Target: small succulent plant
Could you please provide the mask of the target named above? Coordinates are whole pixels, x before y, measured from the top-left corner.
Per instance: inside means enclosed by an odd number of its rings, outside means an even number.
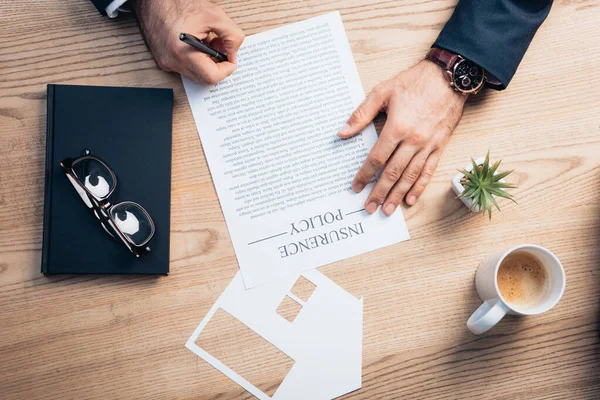
[[[464,169],[459,171],[464,175],[460,182],[465,189],[458,197],[468,198],[472,200],[471,211],[475,211],[478,207],[485,215],[486,211],[491,219],[493,205],[500,211],[498,203],[494,196],[508,199],[516,203],[510,194],[503,189],[516,188],[516,185],[500,181],[514,171],[496,172],[501,162],[501,159],[490,166],[489,151],[483,163],[479,165],[472,159],[473,170],[470,172]]]

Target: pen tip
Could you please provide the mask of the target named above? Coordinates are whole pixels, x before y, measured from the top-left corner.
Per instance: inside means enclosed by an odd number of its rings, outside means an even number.
[[[179,39],[182,40],[185,38],[185,33],[180,33],[179,35]]]

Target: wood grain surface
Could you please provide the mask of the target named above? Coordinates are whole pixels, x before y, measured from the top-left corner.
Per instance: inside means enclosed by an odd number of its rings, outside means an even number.
[[[184,347],[187,339],[237,271],[236,259],[180,78],[157,69],[132,17],[110,20],[99,15],[88,0],[0,0],[0,399],[247,399],[251,396]],[[412,240],[320,268],[322,272],[354,295],[364,297],[363,388],[343,398],[360,399],[600,399],[600,51],[600,4],[593,0],[556,0],[546,23],[540,29],[511,84],[505,92],[488,91],[470,100],[460,123],[423,198],[414,208],[404,208]],[[76,276],[44,277],[40,272],[43,205],[46,83],[166,87],[174,88],[171,253],[170,277]],[[340,10],[365,90],[421,59],[452,12],[456,1],[344,0],[330,1],[264,0],[227,0],[220,3],[248,35],[335,10]],[[508,317],[488,333],[477,337],[469,333],[464,322],[480,303],[472,282],[478,263],[491,251],[522,243],[533,243],[548,247],[561,259],[566,270],[567,286],[563,299],[552,311],[538,317]],[[451,194],[450,179],[470,158],[482,155],[490,148],[492,157],[504,159],[504,167],[517,169],[508,179],[518,184],[517,205],[504,201],[492,221],[473,215]],[[238,342],[215,344],[240,352],[240,369],[252,372],[261,353]],[[289,365],[283,361],[252,375],[270,388]]]

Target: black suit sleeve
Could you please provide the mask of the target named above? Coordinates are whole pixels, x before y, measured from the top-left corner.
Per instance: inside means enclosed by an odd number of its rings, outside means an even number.
[[[500,84],[494,88],[501,90],[506,88],[516,71],[518,66],[537,30],[550,11],[552,0],[460,0],[452,16],[433,45],[454,52],[478,64],[497,78]]]
[[[111,0],[91,0],[94,5],[102,15],[106,15],[106,11],[105,10],[108,5],[113,1]]]

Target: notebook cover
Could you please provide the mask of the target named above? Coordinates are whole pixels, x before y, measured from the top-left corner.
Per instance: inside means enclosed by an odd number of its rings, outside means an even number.
[[[85,273],[108,274],[169,274],[171,150],[173,93],[171,89],[51,85],[47,89],[46,167],[42,255],[42,272],[46,274]],[[150,243],[151,252],[136,258],[126,247],[109,236],[90,212],[66,177],[59,163],[67,157],[78,158],[86,148],[109,164],[117,176],[117,186],[109,200],[113,204],[128,200],[136,202],[146,209],[154,221],[156,231]]]

